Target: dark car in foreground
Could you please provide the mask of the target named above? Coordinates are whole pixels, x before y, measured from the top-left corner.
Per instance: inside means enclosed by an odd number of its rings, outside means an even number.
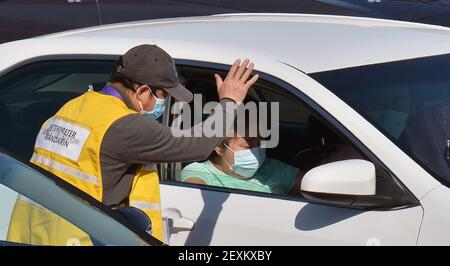
[[[54,236],[46,238],[21,237],[19,242],[17,236],[12,236],[10,231],[13,226],[24,235],[33,235],[33,232],[39,232],[42,237],[44,228],[41,224],[33,223],[32,219],[28,219],[31,215],[14,214],[18,199],[29,203],[54,216],[62,218],[69,223],[74,231],[81,232],[89,237],[89,243],[98,246],[138,246],[159,245],[163,244],[143,231],[133,222],[120,213],[105,206],[80,190],[50,173],[8,155],[0,150],[0,246],[33,245],[62,245],[77,246],[83,244],[79,238],[53,234],[47,230],[48,235]],[[18,223],[23,228],[16,228]],[[52,227],[56,231],[57,224]]]
[[[72,29],[121,22],[151,19],[177,17],[208,15],[228,13],[297,13],[339,15],[369,17],[399,20],[432,24],[446,26],[450,26],[450,0],[300,0],[286,0],[280,1],[264,0],[127,0],[9,0],[0,0],[0,43],[51,33]]]

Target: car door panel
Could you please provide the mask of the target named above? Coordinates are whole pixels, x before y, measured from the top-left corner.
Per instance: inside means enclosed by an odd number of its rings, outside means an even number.
[[[183,216],[195,222],[193,229],[183,231],[171,232],[170,245],[416,245],[417,238],[423,213],[421,207],[417,206],[403,209],[380,211],[365,211],[347,208],[328,206],[301,201],[234,193],[228,193],[206,189],[200,189],[193,186],[187,187],[165,183],[161,185],[162,209],[177,208]]]

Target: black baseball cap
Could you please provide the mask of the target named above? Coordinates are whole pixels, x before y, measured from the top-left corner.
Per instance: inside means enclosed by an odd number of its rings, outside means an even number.
[[[181,84],[180,85],[179,79],[173,58],[161,48],[155,45],[144,44],[132,48],[119,58],[118,65],[116,71],[120,73],[132,81],[141,84],[146,84],[153,88],[157,88],[164,89],[169,94],[176,99],[183,102],[190,102],[193,98],[192,93]]]

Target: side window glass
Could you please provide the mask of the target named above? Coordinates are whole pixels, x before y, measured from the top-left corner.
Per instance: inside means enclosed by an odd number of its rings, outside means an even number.
[[[280,102],[280,115],[279,120],[285,123],[289,123],[307,124],[310,114],[303,104],[299,104],[299,101],[294,97],[287,97],[281,93],[273,89],[273,86],[260,84],[259,91],[263,98],[267,102]],[[296,110],[296,112],[292,112],[292,110]]]
[[[0,241],[5,241],[12,245],[38,245],[61,246],[92,246],[93,243],[89,235],[60,216],[28,198],[0,184],[0,214]]]
[[[450,66],[450,54],[397,61],[347,68],[310,74],[310,76],[344,101],[356,111],[433,176],[447,183],[450,179],[450,128],[449,124],[450,110],[450,79],[448,73]]]
[[[0,147],[9,151],[25,159],[29,159],[33,149],[35,138],[41,126],[45,121],[56,113],[63,104],[87,91],[89,84],[97,90],[101,89],[104,84],[108,79],[115,65],[115,61],[75,60],[66,60],[64,61],[49,61],[33,63],[12,71],[0,77],[0,122],[5,130],[0,131]]]
[[[333,129],[299,99],[273,84],[260,79],[249,92],[246,102],[255,102],[257,106],[260,102],[279,103],[279,143],[275,148],[258,150],[261,139],[250,139],[235,137],[226,139],[224,143],[218,145],[207,160],[200,162],[168,164],[168,179],[190,183],[210,186],[285,195],[299,195],[301,179],[306,172],[317,166],[331,162],[348,159],[365,159],[357,149]],[[209,101],[219,101],[212,72],[189,69],[184,69],[184,76],[186,80],[186,87],[194,93],[201,93],[203,106]],[[204,114],[203,119],[207,119]]]
[[[15,245],[52,245],[61,246],[72,245],[76,246],[107,245],[147,245],[144,241],[126,227],[104,213],[100,212],[85,201],[66,191],[49,178],[17,161],[0,153],[0,244]]]

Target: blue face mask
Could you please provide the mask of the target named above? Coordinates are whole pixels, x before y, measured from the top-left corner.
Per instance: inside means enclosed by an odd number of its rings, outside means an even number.
[[[241,176],[249,178],[253,177],[254,175],[265,160],[265,149],[259,147],[255,148],[236,151],[233,151],[229,146],[224,143],[227,148],[234,153],[234,165],[231,165],[222,157],[231,170]]]
[[[154,94],[152,94],[156,102],[154,107],[153,107],[152,111],[145,111],[143,108],[142,104],[138,99],[139,104],[141,108],[141,113],[143,113],[149,116],[155,120],[159,118],[164,112],[165,110],[165,99],[161,99],[154,96]]]

